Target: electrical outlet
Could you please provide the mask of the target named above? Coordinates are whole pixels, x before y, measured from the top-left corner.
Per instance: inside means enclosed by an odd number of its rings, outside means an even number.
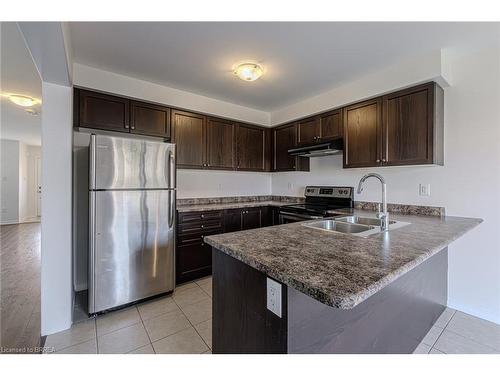
[[[419,187],[419,195],[422,196],[430,196],[430,184],[420,184]]]
[[[267,277],[267,309],[269,310],[281,318],[282,314],[281,310],[282,290],[281,284]]]

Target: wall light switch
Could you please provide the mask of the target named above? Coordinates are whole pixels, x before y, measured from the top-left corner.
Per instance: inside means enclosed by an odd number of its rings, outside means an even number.
[[[430,184],[420,184],[419,187],[419,195],[422,196],[430,196]]]
[[[282,288],[281,284],[267,277],[267,309],[269,310],[281,318],[282,314],[281,309],[282,292]]]

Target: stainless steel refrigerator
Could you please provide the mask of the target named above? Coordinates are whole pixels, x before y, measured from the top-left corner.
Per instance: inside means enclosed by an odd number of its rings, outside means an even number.
[[[89,313],[97,313],[162,293],[172,291],[175,285],[174,268],[175,208],[176,194],[175,145],[147,140],[100,135],[91,135],[90,144],[89,173],[89,284],[88,302]]]

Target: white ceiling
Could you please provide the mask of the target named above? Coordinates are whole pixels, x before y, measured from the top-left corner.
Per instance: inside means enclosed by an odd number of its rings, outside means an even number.
[[[41,100],[42,96],[41,89],[41,81],[33,61],[16,23],[9,23],[3,22],[1,26],[1,94],[18,94],[33,97]],[[1,107],[1,111],[0,138],[16,140],[32,145],[41,145],[41,116],[40,118],[41,105],[36,105],[32,108],[36,110],[39,114],[38,116],[33,116],[27,113],[24,108],[13,103],[6,97],[2,95],[0,103]]]
[[[70,24],[72,46],[75,62],[242,105],[265,111],[273,111],[320,93],[401,60],[442,48],[456,46],[471,40],[498,33],[499,24],[457,23],[225,23],[79,23]],[[244,60],[253,60],[264,64],[267,73],[259,80],[251,83],[240,81],[231,72],[232,64]]]

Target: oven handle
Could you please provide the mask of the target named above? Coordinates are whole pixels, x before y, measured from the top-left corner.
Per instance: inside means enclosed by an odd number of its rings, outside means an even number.
[[[297,221],[310,220],[318,219],[322,219],[324,217],[318,216],[304,215],[292,213],[284,212],[282,212],[280,210],[279,217],[280,224],[283,224],[283,219],[289,219]]]

